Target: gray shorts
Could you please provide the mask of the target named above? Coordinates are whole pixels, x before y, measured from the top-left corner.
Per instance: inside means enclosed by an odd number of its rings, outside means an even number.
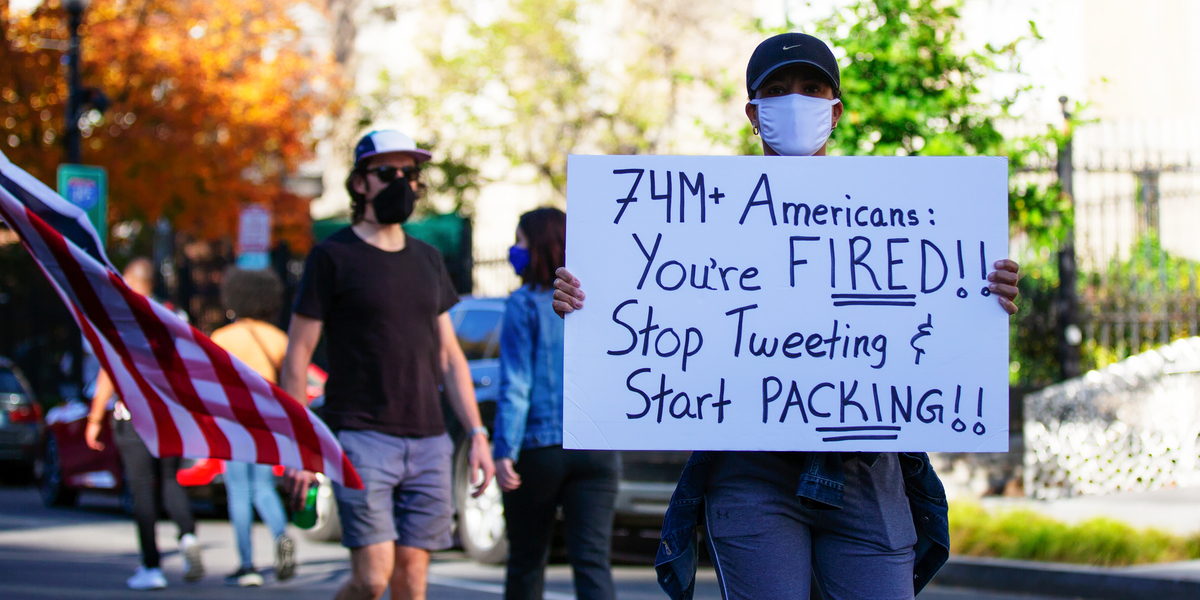
[[[338,431],[337,438],[363,482],[364,490],[349,489],[335,483],[334,488],[343,532],[342,544],[350,549],[386,542],[433,551],[451,547],[452,505],[452,457],[454,444],[447,434],[425,438],[404,438],[371,431]]]

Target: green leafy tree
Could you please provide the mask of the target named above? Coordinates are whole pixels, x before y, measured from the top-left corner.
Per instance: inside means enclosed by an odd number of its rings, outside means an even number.
[[[844,126],[839,126],[833,136],[833,148],[838,154],[915,155],[973,155],[995,153],[1004,142],[993,121],[998,116],[993,104],[984,104],[980,96],[979,81],[998,70],[1002,59],[1013,57],[1019,40],[1001,48],[986,47],[983,51],[956,51],[955,45],[962,42],[956,28],[958,16],[957,5],[929,0],[876,0],[857,4],[819,24],[818,31],[844,53],[841,70],[843,96],[847,98]],[[1005,98],[998,107],[1002,113],[1014,98]]]
[[[697,84],[693,74],[681,67],[680,41],[704,28],[704,13],[696,7],[718,4],[713,0],[627,0],[620,29],[620,57],[604,61],[586,54],[580,35],[587,28],[602,27],[583,13],[604,8],[594,0],[515,0],[489,4],[489,11],[480,11],[480,0],[442,0],[433,12],[435,22],[465,24],[468,41],[461,48],[447,49],[441,36],[418,40],[432,76],[432,85],[408,86],[402,78],[384,72],[377,93],[364,100],[364,118],[373,119],[397,107],[418,119],[421,131],[430,132],[444,164],[433,165],[432,191],[453,195],[458,206],[469,213],[471,198],[486,180],[480,169],[487,158],[502,157],[514,168],[531,168],[535,181],[545,183],[555,199],[565,198],[567,156],[575,151],[614,154],[655,153],[671,149],[682,89]],[[436,24],[429,29],[442,31]]]
[[[1000,122],[1013,118],[1009,111],[1029,86],[1018,87],[1000,99],[986,98],[979,86],[988,77],[1004,73],[1020,74],[1020,50],[1042,39],[1034,22],[1030,21],[1027,34],[1000,46],[986,45],[980,50],[965,49],[958,26],[960,2],[933,0],[861,0],[816,23],[811,33],[830,42],[838,55],[845,113],[830,139],[830,155],[1006,156],[1009,160],[1010,177],[1009,212],[1013,233],[1028,238],[1032,249],[1057,248],[1071,224],[1070,203],[1056,183],[1031,183],[1017,175],[1054,164],[1056,150],[1071,130],[1048,127],[1040,134],[1005,137],[1000,130]],[[738,149],[761,153],[748,124],[742,128]],[[766,28],[759,22],[753,26],[763,37],[794,29],[790,21],[780,28]]]
[[[1048,127],[1034,134],[1005,137],[1000,124],[1014,117],[1009,111],[1028,87],[1018,87],[997,100],[981,94],[981,83],[988,77],[1004,73],[1020,74],[1020,50],[1042,39],[1032,21],[1027,34],[1000,46],[986,45],[978,50],[966,49],[958,25],[960,3],[937,0],[862,0],[818,22],[810,32],[830,42],[839,58],[845,114],[829,140],[831,155],[910,155],[1005,156],[1010,160],[1009,219],[1013,237],[1021,240],[1022,298],[1010,332],[1013,364],[1011,382],[1020,386],[1043,386],[1058,379],[1055,309],[1058,280],[1056,253],[1069,232],[1073,221],[1071,205],[1057,181],[1026,177],[1026,172],[1053,171],[1057,150],[1080,121],[1074,118],[1062,128]],[[739,149],[759,153],[758,141],[745,124],[736,143]],[[773,30],[758,23],[754,26],[763,37],[793,29],[791,23]]]

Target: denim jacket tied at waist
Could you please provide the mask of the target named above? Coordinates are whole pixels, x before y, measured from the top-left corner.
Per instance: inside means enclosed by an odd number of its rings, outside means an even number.
[[[689,600],[693,597],[695,575],[699,556],[696,544],[696,527],[703,512],[704,492],[714,452],[694,452],[684,469],[664,519],[661,541],[655,563],[659,584],[672,600]],[[898,453],[918,540],[915,547],[914,578],[914,593],[920,592],[947,560],[949,553],[948,509],[945,491],[925,453]],[[844,473],[840,453],[814,453],[805,454],[804,473],[799,482],[797,494],[805,507],[812,509],[836,510],[841,508],[844,485]]]

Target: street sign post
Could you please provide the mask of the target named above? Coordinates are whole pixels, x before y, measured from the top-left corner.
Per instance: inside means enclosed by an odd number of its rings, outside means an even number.
[[[239,217],[238,246],[237,266],[242,269],[253,270],[266,269],[269,265],[269,253],[271,242],[271,213],[269,209],[261,205],[253,204],[242,207]]]
[[[102,167],[74,164],[61,164],[58,169],[57,178],[58,193],[65,199],[85,211],[97,233],[102,244],[106,244],[107,232],[107,179],[106,170]]]

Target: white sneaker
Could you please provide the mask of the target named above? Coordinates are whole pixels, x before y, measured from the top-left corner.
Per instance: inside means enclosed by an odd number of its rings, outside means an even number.
[[[252,567],[241,567],[235,572],[225,577],[226,585],[244,587],[251,587],[262,586],[264,582],[263,577]]]
[[[127,579],[127,585],[130,589],[137,590],[147,590],[162,589],[167,587],[167,582],[160,568],[147,568],[143,566],[139,566],[136,570],[133,576]]]
[[[281,534],[276,540],[276,547],[275,576],[278,581],[284,581],[291,578],[295,573],[295,543],[291,538],[286,535]]]
[[[183,578],[185,582],[195,582],[201,579],[204,574],[204,568],[201,559],[201,548],[194,534],[184,534],[180,539],[180,546],[184,559],[184,571]]]

